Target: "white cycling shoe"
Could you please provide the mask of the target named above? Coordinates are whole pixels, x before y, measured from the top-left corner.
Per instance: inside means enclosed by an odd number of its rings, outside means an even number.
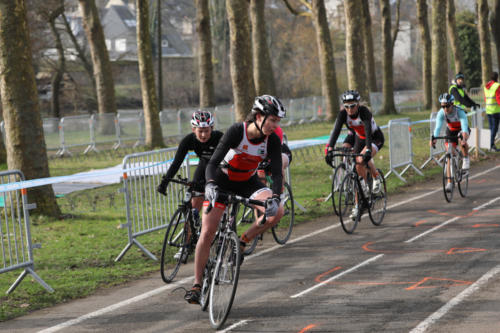
[[[188,253],[187,249],[183,254],[183,248],[179,248],[178,252],[173,256],[174,259],[178,261],[181,259],[181,255],[182,257],[182,261],[185,261]]]
[[[380,178],[380,175],[373,180],[372,187],[372,192],[375,193],[379,193],[381,190],[382,182]]]
[[[453,188],[453,184],[451,183],[447,183],[445,188],[446,192],[451,192]]]
[[[463,159],[462,169],[464,170],[468,170],[470,167],[470,160],[468,157]]]
[[[355,221],[358,215],[359,210],[357,204],[352,210],[351,214],[348,216],[352,219],[351,220]]]

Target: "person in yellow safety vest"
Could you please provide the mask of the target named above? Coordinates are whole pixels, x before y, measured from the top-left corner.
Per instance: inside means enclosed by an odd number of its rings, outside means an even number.
[[[453,95],[455,100],[454,105],[458,106],[465,111],[467,107],[471,107],[478,108],[481,106],[476,103],[469,97],[465,91],[465,85],[464,81],[465,77],[463,73],[459,72],[455,76],[455,81],[452,81],[452,85],[449,88],[449,94]]]
[[[500,83],[498,83],[498,72],[493,72],[491,76],[491,80],[485,85],[484,90],[485,99],[486,107],[486,113],[488,117],[489,126],[490,130],[490,151],[496,152],[500,151],[495,145],[495,138],[499,127],[500,119]]]

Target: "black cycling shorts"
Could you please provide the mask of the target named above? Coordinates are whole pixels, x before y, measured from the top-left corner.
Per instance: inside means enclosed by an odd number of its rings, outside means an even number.
[[[346,144],[346,143],[353,147],[355,143],[355,134],[350,131],[349,131],[343,143]]]
[[[260,180],[256,174],[255,174],[245,181],[230,181],[227,175],[220,169],[222,168],[217,168],[215,178],[215,182],[221,191],[228,192],[247,198],[252,198],[252,195],[263,190],[264,189],[268,189]],[[225,204],[224,200],[216,201]]]
[[[452,136],[455,138],[451,139],[447,139],[446,142],[451,142],[455,144],[455,145],[458,144],[458,136],[461,131],[462,130],[455,131],[451,131],[447,126],[446,131],[446,136]],[[469,127],[468,132],[470,135],[471,130]]]
[[[380,151],[384,144],[385,140],[384,136],[381,130],[376,130],[372,135],[372,145],[373,143],[377,147],[377,151]],[[358,154],[362,151],[366,144],[366,140],[365,139],[361,139],[358,135],[355,135],[355,143],[353,149],[354,153],[358,153]]]

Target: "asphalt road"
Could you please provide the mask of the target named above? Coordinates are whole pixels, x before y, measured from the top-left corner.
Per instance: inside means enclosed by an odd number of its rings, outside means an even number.
[[[333,216],[316,220],[296,227],[289,243],[284,246],[276,246],[271,235],[267,235],[253,256],[246,258],[241,270],[236,298],[224,330],[235,332],[500,332],[500,157],[472,166],[468,197],[463,199],[456,191],[452,203],[445,203],[439,180],[406,188],[404,192],[389,198],[388,211],[382,226],[374,227],[368,217],[364,217],[353,235],[345,234]],[[185,303],[182,290],[171,292],[178,285],[188,288],[191,284],[192,265],[188,264],[179,272],[176,284],[164,285],[158,273],[124,286],[103,291],[91,297],[40,311],[0,324],[0,332],[199,332],[211,331],[207,314],[197,306]]]

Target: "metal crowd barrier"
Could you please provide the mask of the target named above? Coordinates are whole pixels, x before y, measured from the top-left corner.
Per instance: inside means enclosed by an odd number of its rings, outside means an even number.
[[[83,116],[73,116],[65,117],[61,118],[59,125],[60,147],[59,151],[55,154],[58,156],[68,155],[72,155],[68,148],[80,146],[88,146],[91,141],[91,118],[88,114]]]
[[[420,111],[423,107],[423,91],[419,90],[408,90],[406,91],[394,91],[394,100],[397,112],[400,112],[406,110],[416,110]],[[370,106],[373,112],[373,113],[377,113],[381,110],[383,103],[383,92],[370,92],[369,101],[370,99]]]
[[[3,192],[0,197],[0,274],[14,270],[21,269],[25,269],[7,291],[7,294],[11,293],[20,283],[28,273],[49,292],[55,291],[36,274],[34,268],[33,249],[36,245],[32,243],[30,228],[29,209],[35,208],[37,204],[28,204],[26,189]],[[24,176],[22,172],[17,170],[0,172],[0,184],[4,184],[22,181],[24,181]]]
[[[441,167],[442,167],[441,161],[443,157],[442,155],[438,160],[435,155],[441,155],[445,153],[446,149],[443,140],[439,140],[436,145],[434,149],[431,145],[429,151],[429,158],[424,162],[420,168],[423,169],[429,162],[433,161]],[[429,120],[430,132],[430,136],[434,135],[433,134],[435,129],[437,112],[432,112]],[[440,133],[440,136],[443,136],[446,130],[446,126],[442,126]]]
[[[124,141],[135,141],[133,147],[135,148],[139,145],[144,144],[145,135],[144,130],[144,116],[142,110],[132,110],[128,111],[119,111],[116,117],[116,125],[117,141],[113,148],[115,150],[123,146]]]
[[[182,186],[173,183],[168,186],[166,196],[159,194],[156,190],[157,185],[161,182],[161,179],[168,169],[175,155],[177,148],[170,148],[153,151],[133,154],[125,156],[122,165],[123,170],[130,170],[123,173],[123,191],[125,195],[127,223],[121,226],[128,229],[128,243],[115,260],[119,261],[134,244],[140,248],[143,252],[153,260],[158,259],[137,240],[138,236],[161,229],[166,228],[172,215],[175,211],[183,198],[178,194],[184,190]],[[182,177],[189,177],[190,173],[189,161],[187,158],[179,171]]]
[[[393,173],[404,182],[407,181],[401,176],[411,167],[419,174],[423,177],[423,173],[413,164],[412,140],[411,127],[411,123],[409,118],[403,118],[399,119],[390,120],[388,124],[389,138],[390,171],[386,174],[385,179],[392,173]],[[405,166],[405,169],[400,173],[396,172],[396,168]]]

